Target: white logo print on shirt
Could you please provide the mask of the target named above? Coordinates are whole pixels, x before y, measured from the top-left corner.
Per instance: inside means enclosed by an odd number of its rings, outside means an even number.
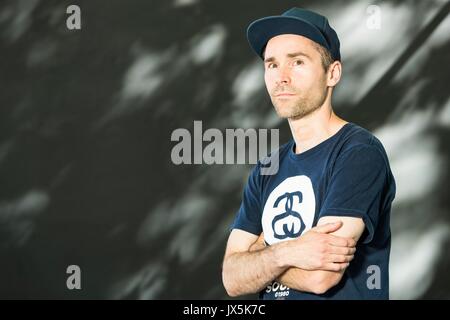
[[[311,180],[306,176],[302,175],[287,178],[274,189],[269,196],[265,204],[262,217],[262,223],[265,241],[270,245],[282,241],[298,237],[312,227],[315,211],[315,198]]]

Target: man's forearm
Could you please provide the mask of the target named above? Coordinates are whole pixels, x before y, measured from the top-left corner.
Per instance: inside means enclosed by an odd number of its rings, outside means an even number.
[[[250,252],[241,252],[232,254],[225,259],[223,267],[223,281],[227,291],[230,296],[236,296],[246,294],[259,292],[269,283],[280,275],[286,270],[288,266],[283,266],[277,257],[277,246],[272,246]]]
[[[278,277],[277,281],[282,284],[288,287],[296,290],[318,294],[323,294],[332,287],[336,285],[341,280],[343,271],[342,272],[336,271],[312,270],[305,270],[293,267],[289,268],[283,273]]]

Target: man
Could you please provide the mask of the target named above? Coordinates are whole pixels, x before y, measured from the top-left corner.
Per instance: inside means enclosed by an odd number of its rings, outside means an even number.
[[[233,296],[259,292],[262,299],[389,299],[390,212],[395,193],[395,183],[384,148],[378,139],[365,129],[339,118],[333,111],[331,104],[333,89],[341,78],[342,69],[338,37],[325,17],[308,10],[293,8],[280,16],[268,17],[257,20],[248,26],[247,35],[251,47],[264,61],[266,86],[278,116],[287,119],[294,138],[278,150],[279,168],[275,175],[261,175],[261,161],[253,169],[244,190],[242,204],[234,222],[228,241],[223,264],[223,282],[228,295]]]

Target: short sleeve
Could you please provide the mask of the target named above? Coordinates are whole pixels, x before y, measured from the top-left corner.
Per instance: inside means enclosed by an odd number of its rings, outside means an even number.
[[[233,223],[230,229],[240,229],[256,235],[260,235],[262,231],[261,216],[262,213],[261,208],[260,174],[259,175],[260,168],[258,163],[252,170],[249,176],[243,192],[242,201],[239,210]]]
[[[369,145],[362,145],[348,150],[338,157],[333,168],[329,185],[327,189],[324,201],[319,214],[319,218],[326,216],[342,216],[359,217],[363,219],[366,229],[361,238],[362,243],[368,243],[373,239],[380,217],[383,212],[383,206],[388,178],[388,166],[381,152],[376,147]]]

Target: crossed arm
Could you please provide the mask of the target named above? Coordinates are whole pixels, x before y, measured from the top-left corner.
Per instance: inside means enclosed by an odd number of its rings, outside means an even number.
[[[225,288],[230,296],[236,296],[260,291],[272,281],[276,280],[289,287],[301,291],[322,294],[338,283],[353,257],[355,250],[356,243],[364,230],[364,224],[361,218],[345,217],[335,217],[329,216],[320,219],[317,227],[313,228],[299,238],[275,244],[268,247],[264,246],[263,238],[241,230],[235,229],[231,232],[225,253],[222,276]]]

